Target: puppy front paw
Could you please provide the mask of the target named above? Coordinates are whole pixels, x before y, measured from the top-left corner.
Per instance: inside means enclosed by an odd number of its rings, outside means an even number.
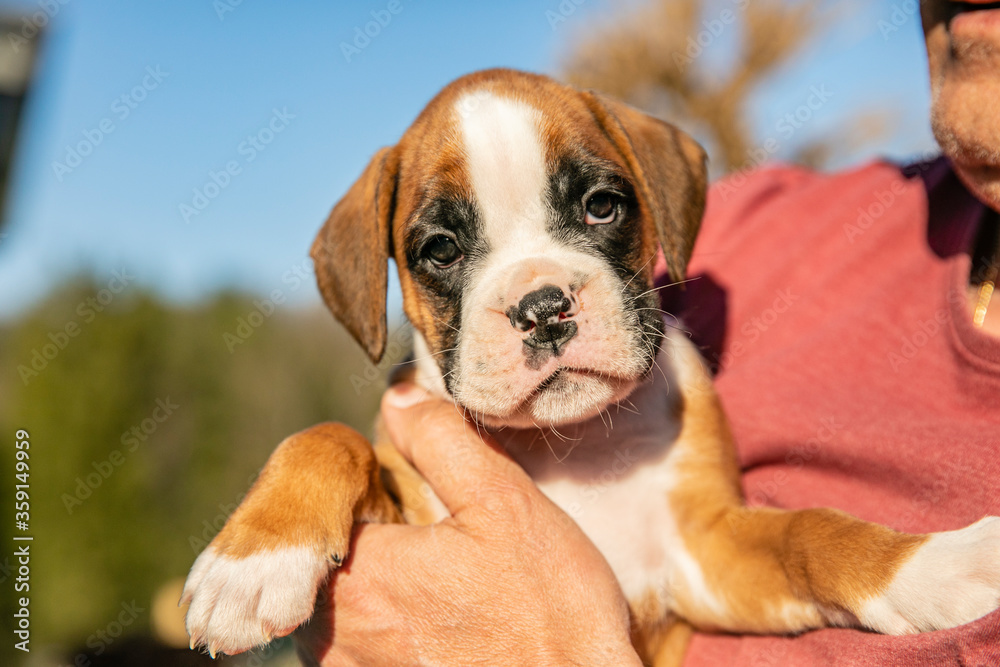
[[[288,635],[311,616],[318,587],[324,582],[331,570],[340,564],[342,557],[325,557],[313,548],[302,546],[265,549],[240,557],[222,553],[213,543],[195,561],[184,588],[181,604],[190,603],[186,623],[192,649],[205,647],[213,657],[218,653],[235,654],[266,644],[276,637]]]
[[[398,513],[380,482],[378,466],[370,444],[361,435],[341,424],[322,423],[289,437],[274,452],[246,497],[205,551],[194,561],[180,603],[190,603],[186,623],[193,647],[206,647],[213,656],[218,652],[235,654],[264,644],[275,637],[287,635],[311,616],[318,587],[348,555],[352,528],[356,521],[398,521]]]
[[[900,568],[885,591],[865,604],[859,618],[863,624],[882,633],[898,635],[950,628],[973,621],[1000,607],[1000,517],[987,517],[974,524],[959,530],[931,534]]]

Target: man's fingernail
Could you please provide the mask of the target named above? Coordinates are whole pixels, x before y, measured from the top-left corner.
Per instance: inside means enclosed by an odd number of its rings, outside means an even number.
[[[401,409],[405,409],[424,401],[428,397],[428,393],[424,389],[413,383],[406,382],[394,385],[389,388],[386,394],[386,399],[388,403],[394,407]]]

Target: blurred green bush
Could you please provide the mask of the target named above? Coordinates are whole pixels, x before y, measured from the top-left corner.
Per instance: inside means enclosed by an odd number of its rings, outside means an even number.
[[[95,301],[106,286],[85,278],[71,281],[17,320],[0,326],[0,432],[10,445],[0,460],[5,486],[13,480],[13,439],[17,428],[30,432],[32,568],[31,577],[32,649],[49,646],[67,652],[83,645],[133,601],[145,610],[125,632],[148,632],[150,601],[156,589],[170,578],[185,575],[195,557],[235,507],[274,447],[287,435],[322,420],[342,421],[368,434],[384,384],[384,372],[374,366],[325,310],[276,305],[271,312],[251,295],[226,293],[196,305],[174,305],[141,288],[129,288],[105,306]],[[409,343],[406,328],[390,328],[395,363]],[[5,517],[12,517],[12,491],[5,490],[1,502]],[[14,602],[5,594],[3,616],[10,620]],[[11,520],[6,519],[0,537],[10,545]],[[9,568],[1,568],[0,578],[10,579]]]

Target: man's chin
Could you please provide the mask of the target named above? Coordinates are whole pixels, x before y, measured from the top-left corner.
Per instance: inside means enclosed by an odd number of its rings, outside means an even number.
[[[1000,9],[986,9],[964,12],[949,22],[945,10],[952,11],[952,3],[923,3],[932,96],[931,120],[934,134],[945,155],[949,157],[966,186],[977,198],[993,208],[1000,208],[1000,118],[996,110],[996,100],[1000,98],[1000,78],[996,75],[1000,68]]]
[[[995,101],[1000,95],[1000,83],[993,81],[985,82],[978,79],[967,79],[953,74],[936,82],[932,110],[932,129],[943,152],[951,161],[964,184],[979,200],[995,209],[1000,209],[1000,121],[995,110]]]
[[[988,165],[963,165],[959,163],[954,163],[956,172],[967,189],[980,201],[996,211],[1000,211],[1000,167]]]
[[[997,134],[982,131],[963,123],[960,119],[936,116],[933,123],[936,138],[944,153],[951,161],[958,176],[969,191],[978,199],[995,210],[1000,210],[1000,127]]]

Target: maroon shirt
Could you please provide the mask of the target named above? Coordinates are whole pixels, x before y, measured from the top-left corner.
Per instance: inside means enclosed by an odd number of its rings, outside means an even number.
[[[831,176],[783,166],[732,177],[713,186],[689,273],[695,279],[683,287],[664,290],[665,308],[680,314],[707,358],[718,368],[717,387],[735,434],[748,503],[786,508],[832,507],[908,533],[959,529],[987,515],[1000,515],[1000,340],[973,328],[966,300],[972,239],[985,208],[964,189],[944,159],[903,169],[883,162]],[[894,638],[852,629],[825,629],[794,638],[696,634],[685,665],[818,665],[823,664],[1000,665],[1000,614],[951,630]]]

